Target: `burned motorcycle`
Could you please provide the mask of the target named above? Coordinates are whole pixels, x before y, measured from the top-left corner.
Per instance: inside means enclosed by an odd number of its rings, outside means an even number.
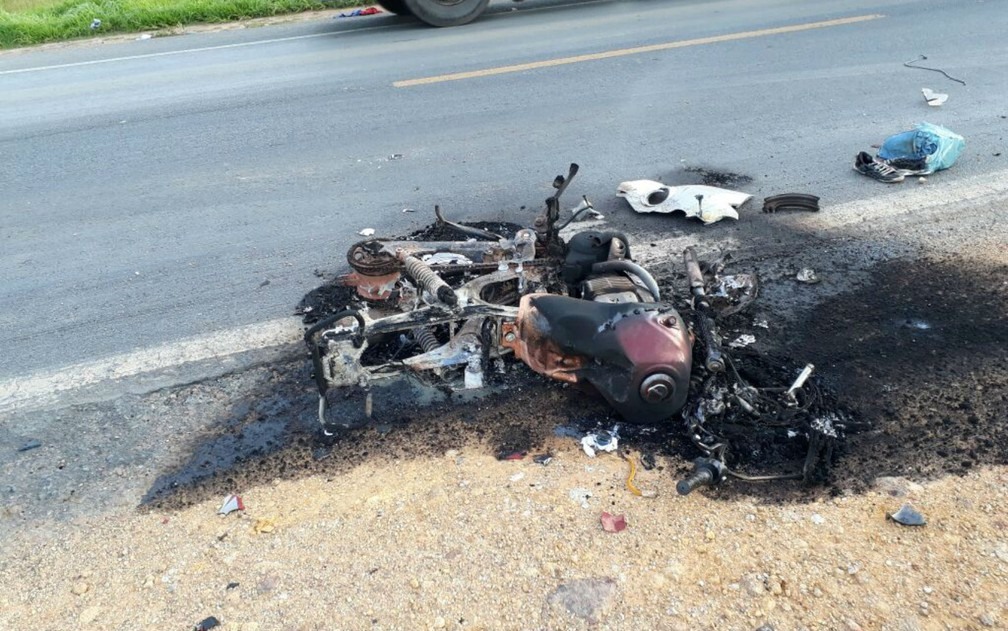
[[[558,175],[553,184],[555,191],[531,226],[508,236],[447,220],[436,206],[437,227],[466,240],[370,239],[351,246],[346,258],[352,271],[338,280],[356,293],[355,304],[315,322],[305,333],[319,393],[319,417],[324,426],[353,424],[329,414],[334,402],[353,389],[365,393],[364,417],[371,416],[370,390],[405,373],[451,391],[480,390],[489,374],[507,360],[519,360],[534,371],[560,382],[592,386],[628,422],[645,424],[676,423],[685,417],[688,433],[704,454],[691,477],[679,484],[682,493],[734,473],[725,464],[730,454],[713,429],[725,413],[746,405],[755,418],[770,413],[770,394],[745,383],[720,345],[704,277],[691,250],[685,260],[693,297],[689,326],[649,272],[633,261],[629,240],[621,232],[585,230],[564,241],[559,232],[592,207],[586,198],[561,222],[560,198],[579,168],[572,164],[566,177]],[[806,477],[828,442],[816,441],[800,477]],[[793,408],[786,399],[781,409],[814,413],[795,398]],[[785,427],[796,427],[795,414],[786,415]],[[790,397],[800,397],[801,383],[788,390]]]

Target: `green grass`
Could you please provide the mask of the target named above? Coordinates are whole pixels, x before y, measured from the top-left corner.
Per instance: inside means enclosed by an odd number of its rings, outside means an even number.
[[[9,48],[70,39],[123,32],[135,32],[202,23],[222,22],[328,8],[356,6],[366,3],[358,0],[71,0],[0,0],[0,48]],[[98,29],[90,28],[94,19],[102,20]]]

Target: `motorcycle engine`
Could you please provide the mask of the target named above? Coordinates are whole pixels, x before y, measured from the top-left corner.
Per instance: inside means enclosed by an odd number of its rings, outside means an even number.
[[[650,291],[645,287],[623,273],[608,273],[603,275],[592,277],[585,280],[580,284],[580,292],[583,299],[597,302],[618,303],[648,302],[653,300]]]
[[[685,405],[692,365],[692,336],[679,314],[669,305],[659,301],[657,284],[647,271],[632,262],[626,237],[616,232],[581,232],[570,239],[562,275],[576,297],[530,294],[521,299],[516,323],[506,329],[505,346],[512,348],[516,356],[540,374],[571,383],[586,382],[598,390],[623,417],[632,422],[652,422],[670,419]]]

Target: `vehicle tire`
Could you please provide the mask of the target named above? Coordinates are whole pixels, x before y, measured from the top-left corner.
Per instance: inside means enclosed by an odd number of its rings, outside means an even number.
[[[442,27],[462,25],[471,22],[481,15],[487,7],[489,0],[402,0],[417,18],[426,23],[435,26]]]
[[[377,4],[387,11],[394,14],[402,16],[412,16],[413,13],[403,0],[374,0]]]

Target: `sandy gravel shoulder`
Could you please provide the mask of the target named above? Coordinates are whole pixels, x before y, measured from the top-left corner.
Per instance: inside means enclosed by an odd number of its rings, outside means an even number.
[[[138,512],[39,525],[5,540],[0,581],[0,628],[17,628],[30,619],[34,628],[187,628],[212,614],[228,629],[556,629],[579,628],[652,629],[819,629],[982,629],[1008,626],[1008,467],[997,466],[921,484],[898,478],[881,479],[872,491],[803,503],[762,503],[745,494],[676,496],[670,471],[641,471],[638,486],[659,492],[654,499],[633,496],[625,489],[626,462],[613,454],[589,460],[570,440],[555,439],[556,458],[546,467],[530,461],[501,462],[479,449],[450,450],[440,458],[366,463],[344,474],[279,481],[243,490],[245,512],[216,516],[217,500],[209,500],[175,512]],[[885,519],[907,499],[927,516],[927,526],[908,529]],[[628,529],[615,534],[603,532],[598,519],[603,510],[627,515]]]

